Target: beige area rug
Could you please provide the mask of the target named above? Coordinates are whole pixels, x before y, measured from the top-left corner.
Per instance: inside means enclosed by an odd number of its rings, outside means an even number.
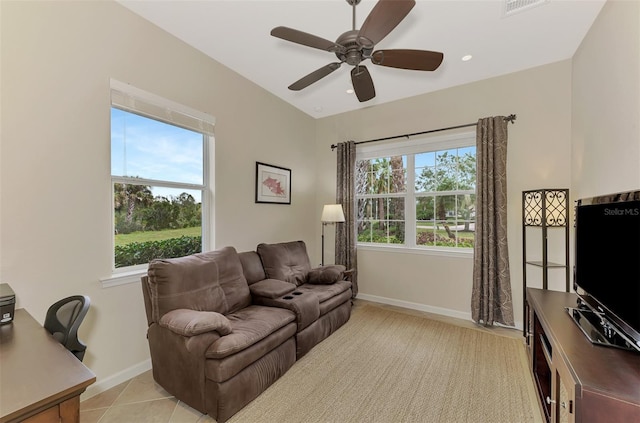
[[[439,423],[462,422],[520,423],[541,421],[533,384],[528,368],[526,352],[522,340],[492,334],[485,331],[456,326],[414,315],[367,304],[356,306],[349,322],[313,349],[263,394],[230,419],[228,423],[261,422],[295,423],[300,422],[433,422]]]

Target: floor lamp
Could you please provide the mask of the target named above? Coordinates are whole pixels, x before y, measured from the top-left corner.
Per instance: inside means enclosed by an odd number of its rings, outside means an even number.
[[[321,265],[324,266],[324,229],[327,224],[332,224],[340,222],[345,222],[345,218],[341,204],[330,204],[324,205],[321,218],[322,226],[322,258]]]

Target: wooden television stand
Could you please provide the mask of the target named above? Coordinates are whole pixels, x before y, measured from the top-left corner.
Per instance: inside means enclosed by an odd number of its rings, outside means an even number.
[[[640,422],[640,353],[592,344],[581,331],[564,308],[577,306],[577,296],[572,293],[527,288],[525,308],[526,317],[525,330],[530,366],[544,416],[549,423]]]

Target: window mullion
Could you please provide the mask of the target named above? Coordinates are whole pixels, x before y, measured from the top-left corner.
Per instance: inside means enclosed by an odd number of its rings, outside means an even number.
[[[201,191],[205,189],[205,185],[197,184],[192,184],[177,182],[155,180],[151,179],[126,177],[116,176],[112,176],[112,183],[128,184],[133,185],[148,185],[160,187],[173,188],[195,190],[201,190]]]
[[[362,194],[357,196],[358,199],[368,199],[389,198],[401,198],[406,196],[406,195],[405,191],[400,193],[394,193],[372,194]]]
[[[411,248],[415,247],[416,241],[416,212],[415,189],[415,158],[414,154],[409,154],[407,157],[407,177],[406,190],[407,194],[405,198],[405,245]]]

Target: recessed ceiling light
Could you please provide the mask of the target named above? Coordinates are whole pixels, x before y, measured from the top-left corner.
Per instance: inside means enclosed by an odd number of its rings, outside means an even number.
[[[354,92],[354,90],[350,88],[351,89],[347,89],[346,92],[348,94],[353,94]]]
[[[469,61],[471,60],[473,56],[469,54],[464,56],[460,59],[463,61]]]

